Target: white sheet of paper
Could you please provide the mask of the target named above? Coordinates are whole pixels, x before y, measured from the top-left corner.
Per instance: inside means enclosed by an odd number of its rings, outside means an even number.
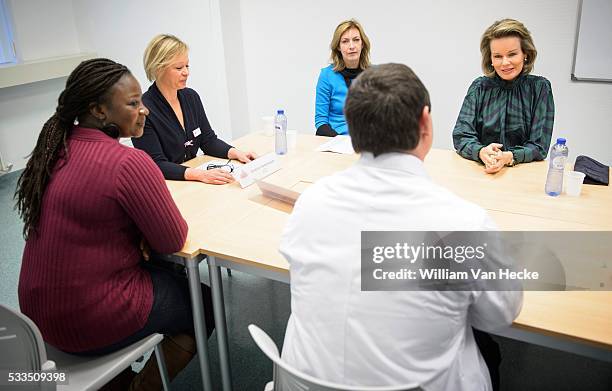
[[[343,135],[339,135],[332,138],[327,142],[321,145],[315,149],[315,151],[324,152],[331,152],[345,154],[354,154],[355,152],[352,146],[351,140],[350,136]]]

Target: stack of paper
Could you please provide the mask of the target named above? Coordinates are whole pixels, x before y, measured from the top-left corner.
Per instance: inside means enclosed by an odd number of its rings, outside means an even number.
[[[315,149],[316,151],[323,152],[331,152],[345,154],[356,154],[352,146],[351,140],[350,136],[340,135],[330,139],[328,142],[326,142]]]

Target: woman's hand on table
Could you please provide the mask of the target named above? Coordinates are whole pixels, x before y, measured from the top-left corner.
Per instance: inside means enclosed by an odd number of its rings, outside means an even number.
[[[254,160],[259,156],[255,153],[250,151],[249,152],[245,152],[232,147],[228,152],[228,159],[237,160],[243,163],[248,163],[253,160]]]
[[[207,170],[202,170],[194,168],[188,168],[185,172],[185,180],[191,180],[198,181],[209,184],[221,185],[230,183],[234,181],[233,176],[225,170],[218,168]]]

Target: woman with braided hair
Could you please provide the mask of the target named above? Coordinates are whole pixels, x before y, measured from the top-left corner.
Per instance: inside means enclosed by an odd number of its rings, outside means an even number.
[[[195,355],[192,317],[187,280],[144,262],[143,243],[148,243],[157,253],[172,253],[181,249],[186,239],[188,227],[169,193],[160,170],[147,154],[119,143],[118,137],[141,137],[148,110],[143,104],[140,86],[126,67],[111,60],[98,58],[82,62],[68,77],[64,91],[60,94],[56,111],[44,125],[26,168],[19,179],[15,196],[20,214],[24,221],[25,246],[18,289],[21,310],[37,324],[46,342],[66,352],[85,355],[104,354],[118,350],[155,332],[167,334],[162,344],[170,376],[175,376]],[[129,369],[106,386],[110,389],[162,389],[156,363],[153,358],[137,376]],[[205,308],[212,308],[210,289],[202,284]],[[206,311],[209,336],[214,326],[212,312]]]

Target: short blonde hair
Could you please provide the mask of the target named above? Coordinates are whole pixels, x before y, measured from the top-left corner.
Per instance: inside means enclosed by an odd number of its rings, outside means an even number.
[[[160,71],[167,67],[175,57],[188,51],[188,45],[175,36],[168,34],[159,34],[150,41],[145,50],[143,58],[143,62],[146,75],[149,81],[155,81]]]
[[[530,31],[520,22],[513,19],[504,19],[495,22],[485,31],[481,39],[480,46],[482,57],[482,62],[481,64],[483,72],[487,77],[494,77],[496,73],[492,65],[490,44],[492,40],[505,37],[512,36],[519,38],[521,43],[521,49],[527,58],[524,64],[522,73],[528,74],[532,71],[537,56],[537,52]]]
[[[370,47],[370,41],[360,23],[354,19],[342,21],[335,29],[330,46],[331,52],[330,58],[333,64],[333,70],[337,72],[344,70],[346,67],[340,49],[340,41],[343,34],[351,28],[356,28],[359,32],[363,43],[359,61],[359,66],[363,71],[371,65],[369,57]]]

